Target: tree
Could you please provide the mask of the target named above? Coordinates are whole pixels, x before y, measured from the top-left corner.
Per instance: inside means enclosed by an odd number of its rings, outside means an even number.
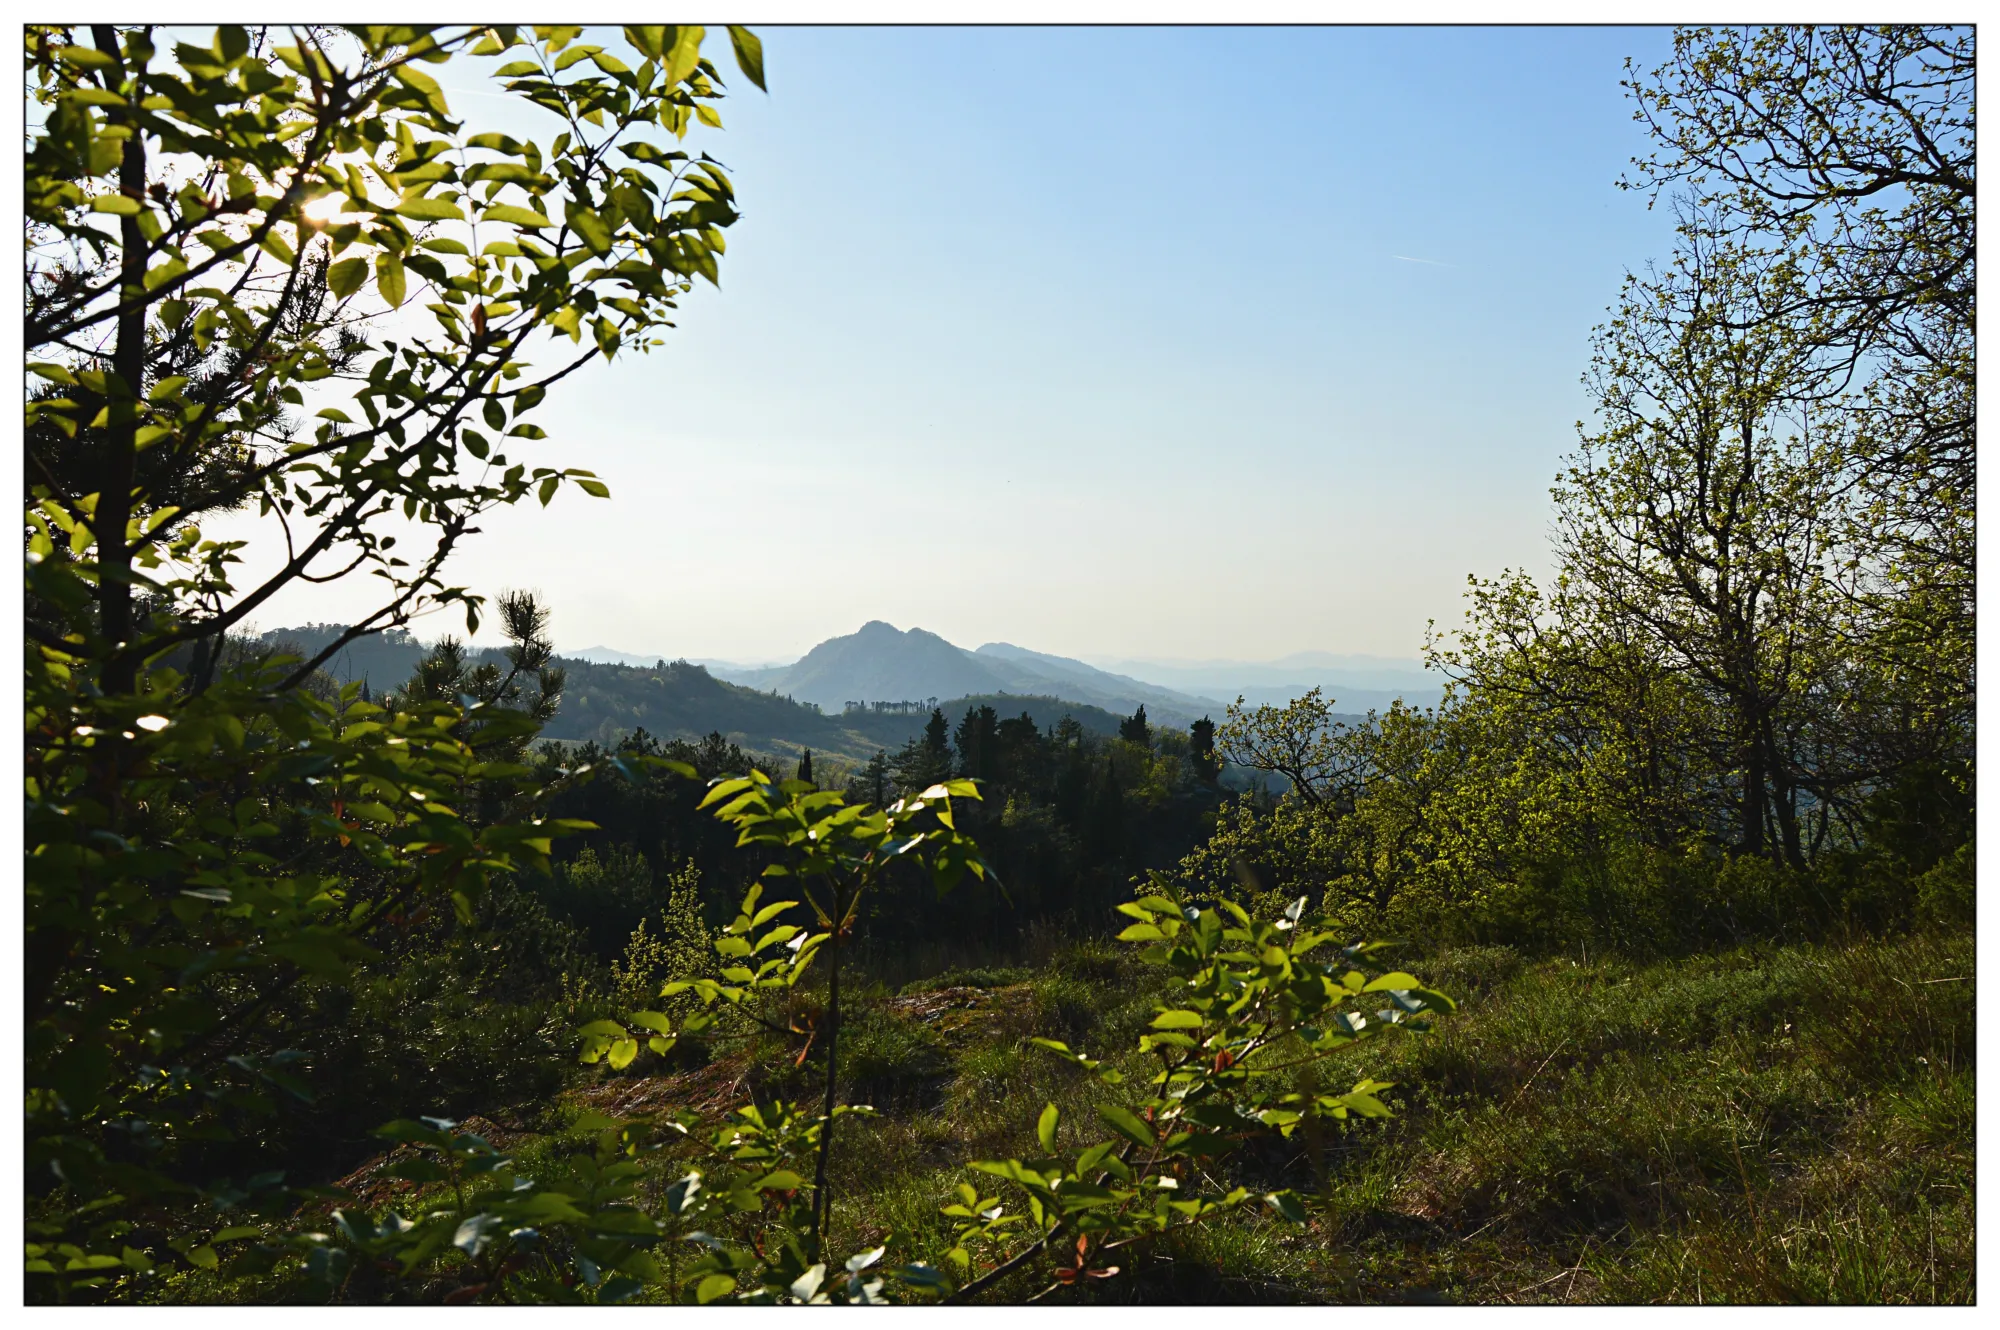
[[[1857,356],[1884,345],[1942,364],[1970,350],[1960,339],[1970,331],[1975,299],[1974,34],[1969,27],[1879,25],[1676,29],[1673,57],[1648,74],[1633,70],[1625,84],[1635,101],[1634,116],[1662,146],[1634,163],[1634,176],[1622,184],[1655,193],[1684,186],[1716,214],[1722,236],[1811,254],[1804,286],[1775,293],[1758,313],[1786,323],[1811,312],[1817,340]]]
[[[757,846],[777,856],[764,876],[786,879],[818,921],[822,932],[783,922],[759,935],[755,931],[801,904],[800,899],[762,904],[761,884],[753,886],[715,950],[727,965],[718,979],[676,977],[661,989],[660,997],[697,994],[706,1009],[721,1001],[742,1033],[797,1033],[796,1024],[770,1004],[796,986],[823,952],[828,981],[825,1017],[813,1031],[824,1067],[821,1113],[801,1126],[810,1136],[813,1160],[810,1213],[794,1278],[810,1263],[821,1263],[831,1215],[832,1186],[828,1170],[838,1115],[837,1078],[841,1021],[841,956],[861,917],[861,907],[891,863],[921,861],[942,895],[968,874],[985,878],[988,870],[975,845],[954,827],[952,798],[981,798],[971,781],[951,781],[881,809],[846,805],[841,794],[815,791],[801,781],[774,782],[754,769],[749,776],[715,782],[701,804],[738,829],[738,845]],[[616,1069],[627,1066],[639,1055],[641,1035],[654,1053],[666,1053],[677,1036],[662,1012],[641,1010],[622,1023],[606,1020],[584,1027],[586,1063],[603,1059]],[[685,1031],[707,1031],[715,1021],[705,1011],[682,1025]]]
[[[503,598],[507,669],[443,652],[404,696],[363,703],[358,684],[322,697],[315,670],[355,636],[457,604],[475,627],[480,598],[444,580],[444,562],[484,512],[569,485],[606,493],[590,472],[531,465],[541,430],[527,418],[562,378],[590,360],[651,346],[695,275],[714,281],[734,192],[718,165],[672,146],[722,93],[698,28],[627,28],[639,69],[570,28],[218,29],[207,46],[178,42],[164,61],[151,27],[26,30],[36,109],[26,162],[27,356],[43,385],[27,399],[26,1084],[31,1298],[87,1296],[167,1262],[213,1266],[208,1213],[192,1202],[293,1204],[281,1185],[218,1175],[214,1146],[277,1096],[306,1093],[311,1050],[272,1044],[264,1028],[275,1006],[305,983],[342,984],[377,941],[439,912],[466,926],[493,880],[548,867],[553,839],[585,825],[543,815],[554,792],[517,758],[563,684],[549,667],[544,612],[528,597]],[[228,635],[285,588],[361,572],[383,579],[384,603],[310,660],[238,651]],[[425,65],[512,53],[505,86],[566,122],[548,146],[465,130]],[[284,557],[251,584],[235,585],[240,543],[205,538],[205,516],[254,508]],[[134,1213],[172,1223],[153,1255],[130,1244]],[[739,66],[761,85],[757,39],[735,30]],[[432,538],[411,551],[384,527],[398,513]],[[570,340],[560,366],[535,368],[544,331]]]
[[[940,709],[933,707],[922,735],[911,740],[900,750],[895,760],[896,782],[903,790],[911,792],[919,791],[948,778],[952,773],[951,727]]]
[[[999,719],[994,708],[988,704],[977,707],[968,707],[954,735],[954,746],[957,752],[959,774],[990,783],[999,776],[1000,745]]]
[[[1267,704],[1246,711],[1241,697],[1227,709],[1223,725],[1215,732],[1222,751],[1231,764],[1284,776],[1293,794],[1307,806],[1334,814],[1350,806],[1365,767],[1353,744],[1350,728],[1335,717],[1330,704],[1316,687],[1280,708]]]
[[[1898,25],[1677,30],[1673,57],[1648,75],[1633,73],[1626,85],[1660,149],[1635,163],[1627,187],[1678,194],[1696,206],[1702,229],[1760,259],[1789,266],[1798,280],[1765,286],[1735,318],[1779,326],[1805,350],[1789,391],[1802,398],[1839,402],[1849,421],[1852,541],[1875,552],[1850,581],[1859,612],[1881,624],[1874,650],[1891,652],[1894,675],[1926,675],[1934,710],[1954,691],[1969,692],[1974,616],[1976,209],[1973,30],[1969,27]]]
[[[1149,748],[1151,744],[1151,732],[1146,718],[1144,705],[1140,704],[1134,715],[1120,722],[1119,737],[1125,741]]]
[[[1215,743],[1216,727],[1210,718],[1205,715],[1190,725],[1190,760],[1197,778],[1206,784],[1214,785],[1219,777],[1222,765],[1216,754]]]
[[[1471,630],[1458,650],[1434,653],[1436,662],[1466,686],[1467,701],[1555,737],[1570,755],[1558,764],[1629,819],[1627,825],[1658,850],[1700,842],[1801,869],[1826,851],[1859,844],[1863,803],[1906,771],[1953,759],[1970,741],[1970,713],[1954,703],[1954,678],[1970,702],[1970,663],[1937,588],[1918,579],[1893,606],[1880,592],[1898,560],[1870,531],[1868,497],[1855,483],[1856,428],[1865,430],[1867,399],[1812,392],[1821,351],[1809,329],[1761,313],[1784,305],[1806,279],[1793,261],[1738,244],[1715,218],[1690,207],[1671,264],[1628,282],[1612,320],[1599,330],[1588,384],[1598,411],[1556,489],[1556,579],[1545,592],[1517,575],[1474,586]]]
[[[846,795],[849,803],[867,803],[876,806],[887,806],[893,778],[887,751],[879,749],[849,782]]]
[[[722,93],[697,29],[628,29],[640,70],[567,28],[301,30],[290,35],[224,26],[206,49],[180,42],[163,65],[150,28],[96,26],[85,45],[63,27],[28,30],[34,97],[46,114],[27,157],[29,367],[59,393],[28,400],[30,522],[69,550],[30,569],[31,592],[45,604],[77,605],[85,657],[108,691],[129,692],[143,663],[173,648],[216,640],[297,580],[366,571],[384,578],[388,600],[295,673],[299,679],[349,640],[431,606],[460,603],[476,624],[476,599],[441,580],[443,562],[483,513],[533,494],[546,504],[564,484],[606,493],[592,474],[509,458],[544,435],[527,417],[557,381],[592,359],[651,348],[696,274],[714,281],[723,228],[736,218],[730,181],[713,162],[647,140],[649,130],[679,137]],[[508,89],[562,117],[568,127],[550,148],[464,130],[425,63],[526,53],[500,69]],[[286,555],[252,587],[232,585],[237,547],[201,539],[199,519],[249,504],[273,519]],[[405,552],[381,524],[394,511],[423,522],[433,547]],[[548,331],[582,345],[539,376],[527,357]],[[760,55],[747,32],[736,38],[743,67],[761,80]],[[41,646],[66,651],[44,628]]]
[[[1605,618],[1638,636],[1646,664],[1688,674],[1719,704],[1724,747],[1716,763],[1740,782],[1735,843],[1745,854],[1775,853],[1802,867],[1801,795],[1837,800],[1848,774],[1810,752],[1798,704],[1814,687],[1825,687],[1832,570],[1841,556],[1841,440],[1837,418],[1794,392],[1806,352],[1786,324],[1739,317],[1772,287],[1791,283],[1788,270],[1758,271],[1751,256],[1692,237],[1666,273],[1630,284],[1615,319],[1601,332],[1591,380],[1603,428],[1587,438],[1557,493],[1558,558],[1570,583],[1558,594],[1578,606],[1566,616],[1573,632],[1594,633]]]
[[[797,770],[797,779],[803,782],[812,783],[812,765],[810,749],[804,749]]]
[[[923,735],[923,747],[928,753],[941,760],[948,758],[949,750],[948,744],[949,726],[940,708],[933,707]]]

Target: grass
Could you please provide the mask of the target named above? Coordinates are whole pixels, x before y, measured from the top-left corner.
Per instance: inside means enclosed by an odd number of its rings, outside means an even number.
[[[1428,1041],[1404,1041],[1377,1073],[1406,1086],[1403,1117],[1348,1147],[1331,1189],[1330,1241],[1349,1253],[1335,1296],[1388,1299],[1417,1290],[1473,1302],[1971,1302],[1973,1295],[1973,945],[1969,935],[1736,952],[1646,966],[1552,961],[1522,968]]]
[[[1434,1034],[1364,1047],[1338,1072],[1397,1081],[1397,1119],[1358,1125],[1329,1152],[1322,1179],[1296,1149],[1249,1160],[1260,1182],[1318,1191],[1325,1211],[1304,1231],[1250,1214],[1160,1245],[1089,1295],[1104,1302],[1282,1301],[1970,1303],[1973,1299],[1973,940],[1968,933],[1767,948],[1644,964],[1607,959],[1526,961],[1505,948],[1462,949],[1415,964],[1464,1006]],[[1152,1009],[1145,977],[1115,951],[1082,946],[1021,986],[998,990],[1002,1012],[943,1040],[952,1069],[929,1106],[873,1120],[843,1160],[842,1236],[854,1244],[901,1232],[924,1246],[945,1232],[936,1216],[967,1159],[1032,1151],[1032,1124],[1043,1102],[1057,1102],[1067,1122],[1085,1121],[1098,1087],[1024,1043],[1030,1032],[1083,1042],[1095,1053],[1126,1046]],[[1043,1286],[1024,1275],[1003,1296],[1022,1299]]]
[[[1974,943],[1969,931],[1823,945],[1764,946],[1666,961],[1527,959],[1504,947],[1467,948],[1399,961],[1462,1003],[1435,1033],[1364,1045],[1322,1072],[1328,1085],[1371,1076],[1394,1082],[1395,1119],[1356,1122],[1314,1160],[1295,1142],[1247,1149],[1232,1165],[1247,1186],[1293,1188],[1318,1200],[1313,1222],[1300,1228],[1253,1209],[1124,1253],[1124,1274],[1055,1297],[1106,1303],[1972,1303],[1974,1299]],[[1034,1120],[1048,1101],[1061,1107],[1066,1143],[1107,1091],[1028,1041],[1046,1035],[1141,1068],[1130,1047],[1152,1014],[1157,979],[1118,945],[1087,941],[1052,950],[1038,966],[957,970],[891,988],[881,975],[859,976],[842,1040],[846,1099],[875,1104],[876,1117],[843,1119],[835,1161],[835,1249],[856,1251],[893,1238],[903,1256],[937,1258],[952,1231],[940,1211],[973,1159],[1035,1154]],[[817,1076],[774,1049],[696,1069],[590,1073],[559,1098],[499,1117],[525,1130],[504,1145],[528,1163],[544,1157],[584,1105],[637,1116],[691,1104],[713,1115],[747,1096],[814,1094]],[[1021,1302],[1049,1285],[1047,1268],[1025,1271],[995,1289],[992,1301]],[[660,1158],[660,1182],[677,1173],[677,1159]]]

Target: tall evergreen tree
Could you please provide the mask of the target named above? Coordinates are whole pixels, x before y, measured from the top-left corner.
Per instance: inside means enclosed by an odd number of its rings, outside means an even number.
[[[1204,716],[1190,725],[1190,746],[1189,759],[1194,772],[1198,779],[1207,784],[1214,785],[1218,779],[1221,765],[1215,751],[1215,725],[1208,716]]]
[[[996,780],[999,751],[999,721],[995,709],[989,705],[974,708],[969,706],[955,734],[955,745],[962,774],[986,781]]]
[[[849,783],[847,794],[850,802],[866,802],[879,807],[886,806],[890,800],[890,793],[893,787],[890,762],[885,750],[879,750]]]
[[[1114,860],[1122,856],[1124,841],[1124,797],[1115,764],[1107,754],[1092,789],[1083,829],[1083,839],[1087,855],[1100,862]]]
[[[896,782],[902,789],[916,791],[950,777],[953,765],[949,723],[940,709],[934,707],[921,737],[912,739],[899,752],[894,760]]]
[[[797,769],[797,778],[802,781],[809,782],[813,781],[812,766],[812,759],[810,749],[808,748],[803,750],[802,756]]]
[[[1141,746],[1151,748],[1151,734],[1144,707],[1141,703],[1134,715],[1121,722],[1119,730],[1119,738]]]

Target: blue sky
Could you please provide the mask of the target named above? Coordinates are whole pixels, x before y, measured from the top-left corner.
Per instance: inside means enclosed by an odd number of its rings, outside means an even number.
[[[663,349],[573,378],[544,411],[550,458],[595,470],[613,486],[610,502],[576,496],[493,520],[455,567],[479,591],[532,584],[553,602],[558,645],[751,660],[787,659],[872,617],[929,628],[969,647],[995,638],[1068,655],[1265,658],[1305,650],[1414,656],[1427,619],[1455,622],[1467,573],[1545,567],[1549,484],[1588,407],[1579,384],[1589,340],[1624,272],[1668,251],[1671,222],[1613,183],[1644,140],[1618,84],[1624,56],[1655,65],[1671,39],[1663,28],[764,29],[771,95],[738,81],[722,131],[690,136],[733,170],[745,216],[730,232],[721,292],[700,291]],[[454,95],[467,121],[550,135],[553,121],[494,96]],[[348,589],[271,607],[267,625],[343,615]],[[470,65],[446,86],[472,93]]]

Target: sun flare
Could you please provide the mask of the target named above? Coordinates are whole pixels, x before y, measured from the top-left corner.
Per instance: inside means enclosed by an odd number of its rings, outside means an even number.
[[[332,224],[346,216],[346,197],[339,194],[327,194],[308,203],[301,209],[302,217],[308,222],[320,225]]]

